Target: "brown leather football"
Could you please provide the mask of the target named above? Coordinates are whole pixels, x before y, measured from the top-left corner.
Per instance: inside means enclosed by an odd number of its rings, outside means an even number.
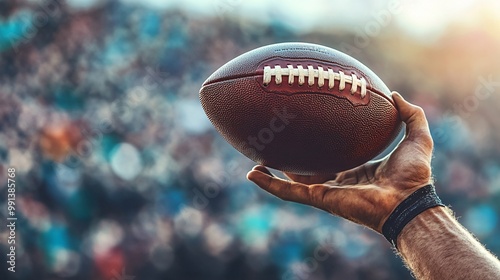
[[[347,170],[371,160],[391,144],[402,129],[402,123],[388,88],[377,75],[357,60],[343,53],[327,47],[306,43],[282,43],[261,47],[243,54],[230,61],[214,72],[204,83],[200,91],[200,100],[208,117],[215,127],[229,143],[246,156],[260,164],[283,171],[306,175],[332,173]]]

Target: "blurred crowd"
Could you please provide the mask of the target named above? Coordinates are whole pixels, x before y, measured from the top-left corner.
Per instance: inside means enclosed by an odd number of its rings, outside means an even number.
[[[409,273],[382,237],[363,228],[308,207],[284,202],[265,193],[246,180],[245,175],[253,165],[222,139],[207,120],[198,100],[199,87],[210,73],[234,56],[261,45],[284,41],[309,41],[340,48],[346,42],[354,42],[352,33],[339,29],[327,34],[320,32],[298,34],[277,22],[269,25],[228,18],[222,14],[209,18],[195,16],[181,10],[157,10],[110,1],[88,9],[75,9],[63,1],[45,1],[46,6],[27,1],[2,1],[0,7],[0,214],[6,222],[7,168],[16,168],[16,275],[17,279],[270,279],[411,279]],[[462,222],[494,253],[500,254],[498,215],[500,211],[500,129],[498,119],[500,77],[498,68],[499,36],[479,29],[469,28],[462,32],[454,32],[431,44],[398,38],[396,30],[374,39],[369,47],[352,54],[375,70],[389,85],[425,109],[436,144],[433,166],[436,186],[443,201],[450,205]],[[0,227],[1,263],[6,263],[8,229]],[[2,267],[0,279],[13,276]],[[466,44],[472,40],[481,44]]]

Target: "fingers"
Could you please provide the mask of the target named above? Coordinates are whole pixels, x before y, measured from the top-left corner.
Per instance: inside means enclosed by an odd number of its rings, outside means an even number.
[[[267,174],[272,177],[275,177],[267,168],[261,165],[258,165],[254,166],[252,170],[256,170],[264,173]]]
[[[407,139],[417,142],[422,145],[432,150],[433,143],[430,134],[428,123],[423,110],[421,107],[414,105],[405,100],[399,93],[393,91],[392,95],[395,102],[397,108],[400,114],[402,121],[406,123],[407,127],[406,135]]]
[[[314,189],[304,184],[281,179],[273,176],[263,170],[263,167],[257,166],[246,175],[248,179],[256,184],[261,188],[270,193],[284,200],[296,202],[321,208],[322,201],[318,201],[317,197],[323,197],[322,195],[318,195],[320,191],[325,191],[329,187],[316,185]]]
[[[396,104],[398,110],[400,114],[401,119],[407,124],[410,131],[415,129],[424,130],[428,130],[428,124],[424,112],[421,107],[412,104],[407,101],[397,92],[393,92],[393,98]]]
[[[284,172],[285,176],[290,179],[296,182],[298,182],[309,185],[310,184],[319,184],[324,183],[328,181],[335,180],[337,176],[337,174],[336,173],[332,174],[312,175],[299,175],[287,172]]]
[[[321,184],[316,184],[308,185],[278,178],[273,176],[266,172],[264,167],[257,166],[247,174],[247,178],[264,190],[284,200],[305,204],[324,210],[330,213],[350,220],[357,223],[365,225],[380,232],[378,228],[380,217],[379,213],[385,213],[383,203],[386,198],[381,196],[379,187],[367,185],[338,186],[335,182],[331,181]]]

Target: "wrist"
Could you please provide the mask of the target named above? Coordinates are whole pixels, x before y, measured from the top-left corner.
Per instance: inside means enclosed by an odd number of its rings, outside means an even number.
[[[434,207],[426,210],[421,213],[408,223],[404,229],[401,232],[398,238],[398,248],[403,251],[411,245],[417,237],[424,235],[430,238],[433,238],[433,233],[431,229],[436,228],[436,224],[440,232],[445,228],[446,228],[445,224],[453,223],[453,218],[450,213],[449,209],[445,207]]]
[[[420,214],[426,210],[438,206],[444,206],[436,193],[433,185],[430,184],[416,190],[400,203],[391,213],[382,226],[382,233],[391,244],[397,248],[398,248],[397,243],[398,237],[402,231],[407,225],[410,222]]]
[[[383,226],[387,220],[398,206],[404,201],[413,193],[418,190],[433,183],[430,180],[424,184],[420,184],[416,186],[409,188],[404,187],[402,190],[401,187],[391,185],[385,188],[389,192],[386,193],[384,198],[382,207],[379,208],[383,214],[381,219],[379,219],[377,225],[374,230],[383,235],[382,230]]]

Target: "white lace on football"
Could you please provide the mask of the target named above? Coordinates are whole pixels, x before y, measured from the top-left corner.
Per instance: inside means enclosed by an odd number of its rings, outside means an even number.
[[[359,86],[361,89],[361,99],[366,96],[367,88],[367,82],[363,77],[359,78],[354,74],[346,75],[341,71],[335,72],[331,69],[327,69],[327,70],[320,66],[316,69],[312,66],[308,66],[307,69],[300,65],[295,68],[289,64],[286,69],[276,65],[275,67],[265,66],[264,69],[263,79],[264,85],[268,85],[274,76],[276,84],[281,84],[283,75],[288,76],[288,82],[291,86],[295,81],[295,77],[298,77],[298,84],[302,86],[305,82],[305,78],[307,77],[307,84],[312,87],[315,83],[315,78],[317,78],[318,86],[322,88],[325,84],[325,79],[328,80],[328,88],[331,89],[335,86],[335,80],[339,80],[339,90],[344,90],[347,82],[352,85],[350,91],[352,95],[356,92]]]

